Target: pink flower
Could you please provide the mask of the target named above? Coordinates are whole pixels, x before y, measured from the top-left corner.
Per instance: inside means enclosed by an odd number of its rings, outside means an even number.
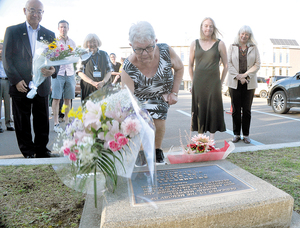
[[[137,118],[131,119],[133,118],[127,118],[121,125],[121,127],[125,135],[127,135],[132,138],[133,137],[138,134],[141,130],[141,125]]]
[[[121,133],[119,132],[115,134],[114,137],[117,141],[119,137],[123,137],[125,136]]]
[[[74,153],[70,153],[69,157],[71,161],[76,161],[77,159],[76,154]]]
[[[62,48],[65,46],[62,44],[59,46]]]
[[[60,55],[57,53],[55,53],[55,57],[58,57]]]
[[[124,136],[122,136],[118,138],[117,141],[119,145],[120,143],[120,147],[121,145],[122,147],[128,143],[128,139]]]
[[[63,152],[64,152],[64,155],[68,156],[70,153],[70,148],[66,147],[68,148],[65,148]]]
[[[109,141],[108,144],[110,149],[114,152],[115,152],[121,149],[122,147],[119,145],[120,144],[115,141]]]
[[[63,49],[65,48],[61,47],[61,51],[65,50]]]

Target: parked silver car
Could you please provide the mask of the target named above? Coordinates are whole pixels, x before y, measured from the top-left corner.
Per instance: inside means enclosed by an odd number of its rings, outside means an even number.
[[[256,88],[255,92],[255,96],[258,96],[262,98],[267,98],[268,96],[268,86],[265,78],[263,77],[257,77],[258,87],[259,88]],[[222,93],[226,96],[229,96],[229,90],[227,86],[223,85],[222,89]]]

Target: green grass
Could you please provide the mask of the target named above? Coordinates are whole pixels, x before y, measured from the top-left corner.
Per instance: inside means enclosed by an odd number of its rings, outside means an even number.
[[[62,183],[51,166],[47,165],[41,166],[10,166],[0,167],[0,228],[25,227],[79,227],[80,220],[84,204],[85,195],[69,188]],[[294,199],[294,211],[300,213],[300,148],[283,148],[281,149],[239,153],[233,153],[229,155],[227,159],[233,163],[253,174],[268,182],[291,195]]]
[[[0,227],[6,228],[19,227],[45,227],[49,228],[54,227],[79,227],[80,220],[85,200],[85,195],[79,192],[73,190],[64,185],[50,165],[41,165],[39,166],[6,166],[0,167]]]
[[[233,153],[229,155],[227,159],[238,166],[266,181],[289,194],[294,198],[294,211],[300,213],[300,148],[296,147],[292,148],[284,148],[272,150],[268,150],[252,152],[238,153]]]

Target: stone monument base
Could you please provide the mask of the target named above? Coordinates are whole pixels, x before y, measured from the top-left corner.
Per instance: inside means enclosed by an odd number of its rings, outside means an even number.
[[[153,204],[133,205],[130,199],[127,180],[121,179],[118,187],[114,194],[109,192],[103,197],[101,220],[101,227],[105,228],[128,227],[151,227],[156,228],[160,227],[167,228],[187,228],[224,227],[228,228],[233,227],[262,227],[266,228],[285,227],[290,227],[292,217],[294,200],[290,195],[257,177],[240,168],[226,160],[196,163],[157,166],[157,170],[161,170],[173,168],[179,169],[183,168],[199,166],[217,165],[239,179],[253,187],[251,191],[230,192],[226,194],[216,194],[200,197],[194,197],[178,200],[169,200],[156,202]]]

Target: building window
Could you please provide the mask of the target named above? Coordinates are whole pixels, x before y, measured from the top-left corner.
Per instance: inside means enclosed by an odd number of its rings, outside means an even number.
[[[185,56],[183,51],[181,51],[181,61],[184,62],[184,56]]]
[[[289,63],[289,53],[287,53],[286,56],[286,63]]]
[[[280,63],[282,63],[282,53],[280,53]]]
[[[273,56],[273,63],[277,62],[276,61],[276,53],[274,51]]]

